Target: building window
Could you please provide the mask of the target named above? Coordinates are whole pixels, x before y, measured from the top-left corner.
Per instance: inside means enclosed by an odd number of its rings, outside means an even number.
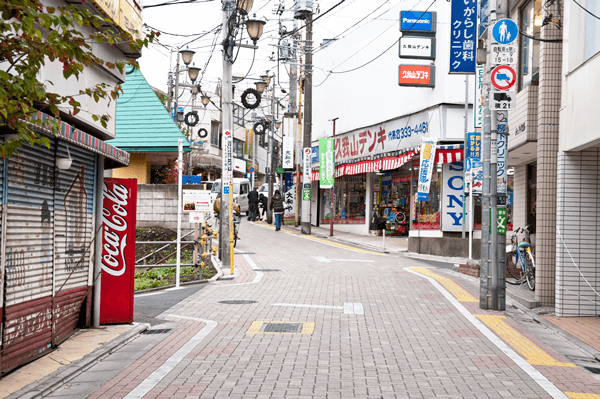
[[[346,176],[335,179],[335,185],[334,208],[335,216],[334,223],[351,224],[365,224],[365,207],[366,185],[366,174],[355,176]],[[322,195],[321,212],[321,223],[326,224],[330,224],[330,190],[324,190],[324,195]]]
[[[211,145],[216,147],[221,148],[221,138],[220,131],[219,126],[220,128],[220,123],[217,121],[212,121],[211,124],[211,136],[210,134],[211,140]]]
[[[265,132],[264,134],[260,135],[259,136],[259,144],[261,148],[267,149],[268,143],[267,133]]]
[[[521,62],[519,75],[520,89],[531,84],[535,85],[539,85],[539,56],[540,42],[521,35],[520,48]],[[541,0],[536,0],[528,3],[525,7],[521,9],[521,25],[520,30],[531,36],[539,37],[542,23],[541,6]]]
[[[233,115],[234,123],[239,125],[241,126],[245,126],[244,121],[244,107],[234,104],[233,107]]]
[[[585,58],[586,60],[593,56],[600,51],[600,21],[588,13],[585,13]],[[585,3],[586,9],[595,14],[596,15],[600,15],[600,0],[587,0]]]
[[[238,139],[234,138],[233,141],[233,153],[234,157],[240,158],[243,159],[243,152],[244,142]]]

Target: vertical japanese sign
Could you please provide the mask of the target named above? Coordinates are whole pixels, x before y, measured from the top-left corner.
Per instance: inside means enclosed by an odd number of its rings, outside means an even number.
[[[472,183],[473,192],[481,192],[482,186],[483,171],[481,161],[481,133],[468,133],[467,138],[467,157],[466,166],[467,181]]]
[[[417,200],[422,201],[428,201],[432,173],[434,164],[437,139],[424,138],[421,147],[421,155],[418,186]]]
[[[507,192],[507,135],[498,132],[497,137],[497,193],[502,194],[506,194]]]
[[[282,165],[283,169],[293,169],[294,167],[293,159],[294,147],[294,141],[292,136],[284,136],[282,145],[283,153]]]
[[[319,160],[320,188],[328,189],[334,186],[335,173],[334,144],[333,138],[319,138]]]
[[[483,65],[477,65],[476,68],[475,81],[474,110],[474,128],[481,128],[483,119],[484,112],[483,95]]]
[[[100,319],[100,324],[129,322],[133,321],[134,299],[135,253],[137,196],[137,179],[108,178],[104,179],[102,217],[102,237],[101,270]]]
[[[311,148],[303,148],[303,173],[302,188],[303,186],[302,193],[302,201],[311,201],[311,156],[312,152]]]
[[[228,194],[229,186],[232,182],[232,172],[233,168],[232,161],[232,156],[233,136],[230,131],[225,131],[223,137],[223,166],[222,181],[223,185],[222,189],[224,194]]]
[[[253,138],[253,130],[251,129],[246,129],[245,143],[244,146],[244,155],[248,155],[252,154]]]
[[[294,216],[296,208],[296,186],[294,183],[293,174],[290,172],[285,172],[285,184],[284,193],[285,191],[284,200],[284,216]]]
[[[477,0],[452,0],[451,19],[451,37],[450,68],[449,73],[470,74],[475,73],[475,62],[476,44]]]

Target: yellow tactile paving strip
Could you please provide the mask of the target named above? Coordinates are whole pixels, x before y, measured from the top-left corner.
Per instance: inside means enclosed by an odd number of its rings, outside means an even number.
[[[577,367],[574,363],[569,363],[559,362],[545,352],[505,322],[506,316],[482,315],[473,315],[482,321],[500,337],[524,357],[527,362],[533,365],[546,366],[571,367]]]
[[[254,321],[246,332],[246,334],[291,334],[306,334],[313,335],[315,327],[315,322],[295,322],[273,321]],[[297,324],[303,324],[301,332],[297,333],[272,332],[261,332],[260,330],[265,323],[276,323],[280,324],[284,323]]]
[[[570,392],[564,392],[569,398],[574,399],[600,399],[600,394],[579,393]]]
[[[451,280],[445,277],[443,277],[432,272],[426,268],[411,268],[411,270],[435,279],[443,286],[453,295],[454,295],[459,302],[479,302],[476,298],[471,295],[457,284]]]

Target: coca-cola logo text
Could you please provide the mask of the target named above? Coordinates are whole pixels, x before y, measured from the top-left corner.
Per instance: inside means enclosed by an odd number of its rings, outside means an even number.
[[[103,230],[103,246],[101,267],[104,271],[113,276],[120,276],[124,274],[127,268],[124,253],[127,243],[127,232],[128,225],[127,221],[128,211],[127,207],[128,203],[129,191],[124,185],[114,184],[112,190],[109,190],[107,184],[104,183],[103,193],[105,206],[102,210]],[[112,200],[112,206],[109,204]]]

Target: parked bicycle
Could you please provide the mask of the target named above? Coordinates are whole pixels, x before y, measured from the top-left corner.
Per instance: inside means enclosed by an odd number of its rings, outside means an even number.
[[[241,216],[237,215],[234,215],[233,218],[233,233],[234,243],[234,247],[236,247],[238,239],[240,239],[238,235],[241,222]]]
[[[511,244],[506,247],[507,252],[506,261],[506,268],[510,276],[516,280],[515,282],[507,281],[507,283],[515,285],[520,285],[526,282],[528,286],[532,291],[535,290],[535,263],[529,240],[530,235],[529,230],[529,225],[524,228],[518,228],[514,230],[510,237]],[[519,243],[517,237],[518,233],[525,233],[526,237],[524,237],[523,242]],[[514,260],[514,270],[510,265],[510,260]]]

